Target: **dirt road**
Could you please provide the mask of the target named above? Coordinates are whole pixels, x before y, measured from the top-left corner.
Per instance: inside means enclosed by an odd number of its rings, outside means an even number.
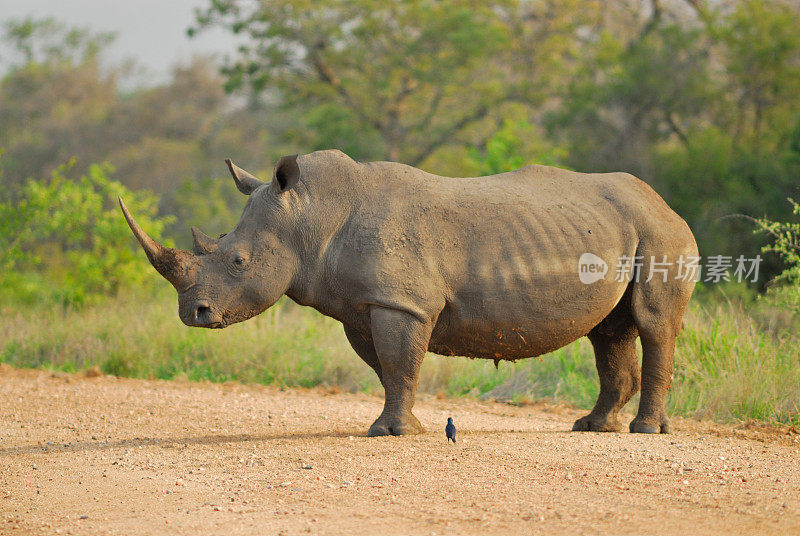
[[[375,534],[386,535],[425,534],[733,534],[800,534],[800,445],[796,436],[676,420],[677,433],[667,436],[567,432],[579,413],[561,408],[513,406],[467,400],[419,399],[415,412],[430,432],[419,437],[367,438],[362,436],[382,406],[379,397],[234,385],[216,385],[69,376],[1,368],[0,376],[0,534]],[[453,416],[459,429],[458,445],[446,445],[443,430],[447,416]]]

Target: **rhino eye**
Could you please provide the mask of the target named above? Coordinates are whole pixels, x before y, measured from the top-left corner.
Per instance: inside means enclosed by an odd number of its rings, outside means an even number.
[[[245,261],[245,259],[244,258],[240,256],[236,256],[234,259],[234,263],[235,265],[240,267],[244,265]]]

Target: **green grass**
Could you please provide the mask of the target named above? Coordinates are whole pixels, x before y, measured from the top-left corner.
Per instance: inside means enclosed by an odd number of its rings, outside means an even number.
[[[350,391],[381,392],[376,375],[351,351],[339,323],[285,300],[255,319],[220,331],[188,328],[178,320],[175,295],[165,292],[152,296],[131,293],[77,310],[45,305],[0,305],[0,361],[16,366],[75,372],[98,366],[106,373],[120,376],[218,382],[233,381],[304,387],[327,385]],[[686,327],[679,338],[673,386],[668,400],[670,413],[728,422],[754,420],[797,424],[800,420],[800,340],[788,329],[774,327],[767,317],[749,317],[742,308],[727,302],[701,307],[693,304],[686,318]],[[545,356],[495,366],[492,361],[429,355],[423,364],[420,391],[451,396],[483,396],[520,403],[544,398],[590,409],[597,395],[598,387],[591,345],[584,339]]]

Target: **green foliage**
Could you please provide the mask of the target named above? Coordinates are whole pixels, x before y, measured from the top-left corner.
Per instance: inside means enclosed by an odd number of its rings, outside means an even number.
[[[132,192],[119,183],[109,178],[110,165],[91,165],[87,173],[74,180],[68,177],[70,164],[55,170],[49,180],[28,180],[18,199],[0,204],[0,289],[26,299],[43,299],[43,288],[51,289],[53,297],[65,304],[77,305],[117,291],[123,286],[140,285],[152,276],[151,271],[142,269],[142,257],[117,206],[117,198],[122,195],[141,223],[155,239],[160,239],[165,226],[171,222],[171,218],[157,216],[157,197],[145,191]]]
[[[469,152],[471,163],[477,170],[476,174],[483,175],[496,174],[515,170],[529,164],[538,164],[565,167],[560,161],[565,155],[556,148],[550,147],[543,141],[533,125],[525,121],[514,121],[506,120],[501,127],[486,143],[483,152],[474,147]]]
[[[421,164],[448,145],[470,145],[470,138],[486,139],[493,134],[490,119],[504,118],[509,104],[541,102],[546,85],[538,82],[543,77],[550,82],[560,77],[559,62],[574,50],[574,42],[563,39],[596,9],[575,9],[582,3],[571,1],[530,3],[517,0],[495,0],[488,2],[466,0],[386,2],[379,0],[361,0],[352,2],[287,0],[265,3],[234,1],[213,2],[198,15],[198,26],[221,26],[233,32],[248,35],[239,57],[223,68],[229,91],[249,86],[256,94],[278,92],[285,106],[304,111],[305,124],[298,139],[304,146],[350,148],[354,158],[379,158]]]
[[[777,222],[762,218],[755,220],[759,232],[767,233],[773,242],[763,247],[762,251],[776,253],[785,264],[785,268],[773,283],[767,294],[768,299],[773,305],[789,309],[800,316],[800,222]],[[800,204],[789,198],[795,216],[800,216]]]
[[[725,49],[726,80],[730,96],[736,98],[733,118],[735,131],[741,142],[751,143],[756,151],[772,149],[780,145],[784,134],[793,128],[792,122],[798,111],[797,95],[800,91],[800,32],[796,31],[800,24],[800,15],[796,9],[784,3],[765,0],[742,0],[736,3],[736,9],[722,23],[716,32]]]
[[[648,144],[673,137],[684,138],[692,123],[701,120],[701,112],[715,97],[708,70],[707,47],[700,30],[656,20],[644,31],[631,37],[621,33],[604,32],[599,35],[597,46],[589,51],[590,56],[567,85],[564,103],[546,115],[545,122],[552,135],[560,137],[569,148],[570,163],[576,167],[600,171],[628,171],[638,174],[650,173],[647,158]]]

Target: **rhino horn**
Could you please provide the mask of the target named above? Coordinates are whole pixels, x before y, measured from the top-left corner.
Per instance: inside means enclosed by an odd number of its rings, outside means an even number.
[[[218,240],[208,236],[196,227],[191,227],[191,231],[193,236],[193,248],[195,254],[200,255],[212,253],[218,249]]]
[[[230,159],[226,159],[225,161],[227,165],[239,191],[246,195],[250,195],[255,189],[265,184],[265,183],[249,173],[235,165]]]
[[[147,255],[148,259],[155,269],[179,291],[191,285],[190,272],[194,264],[194,258],[192,254],[185,251],[164,246],[155,241],[144,232],[132,216],[121,198],[118,198],[121,209],[130,228]]]

